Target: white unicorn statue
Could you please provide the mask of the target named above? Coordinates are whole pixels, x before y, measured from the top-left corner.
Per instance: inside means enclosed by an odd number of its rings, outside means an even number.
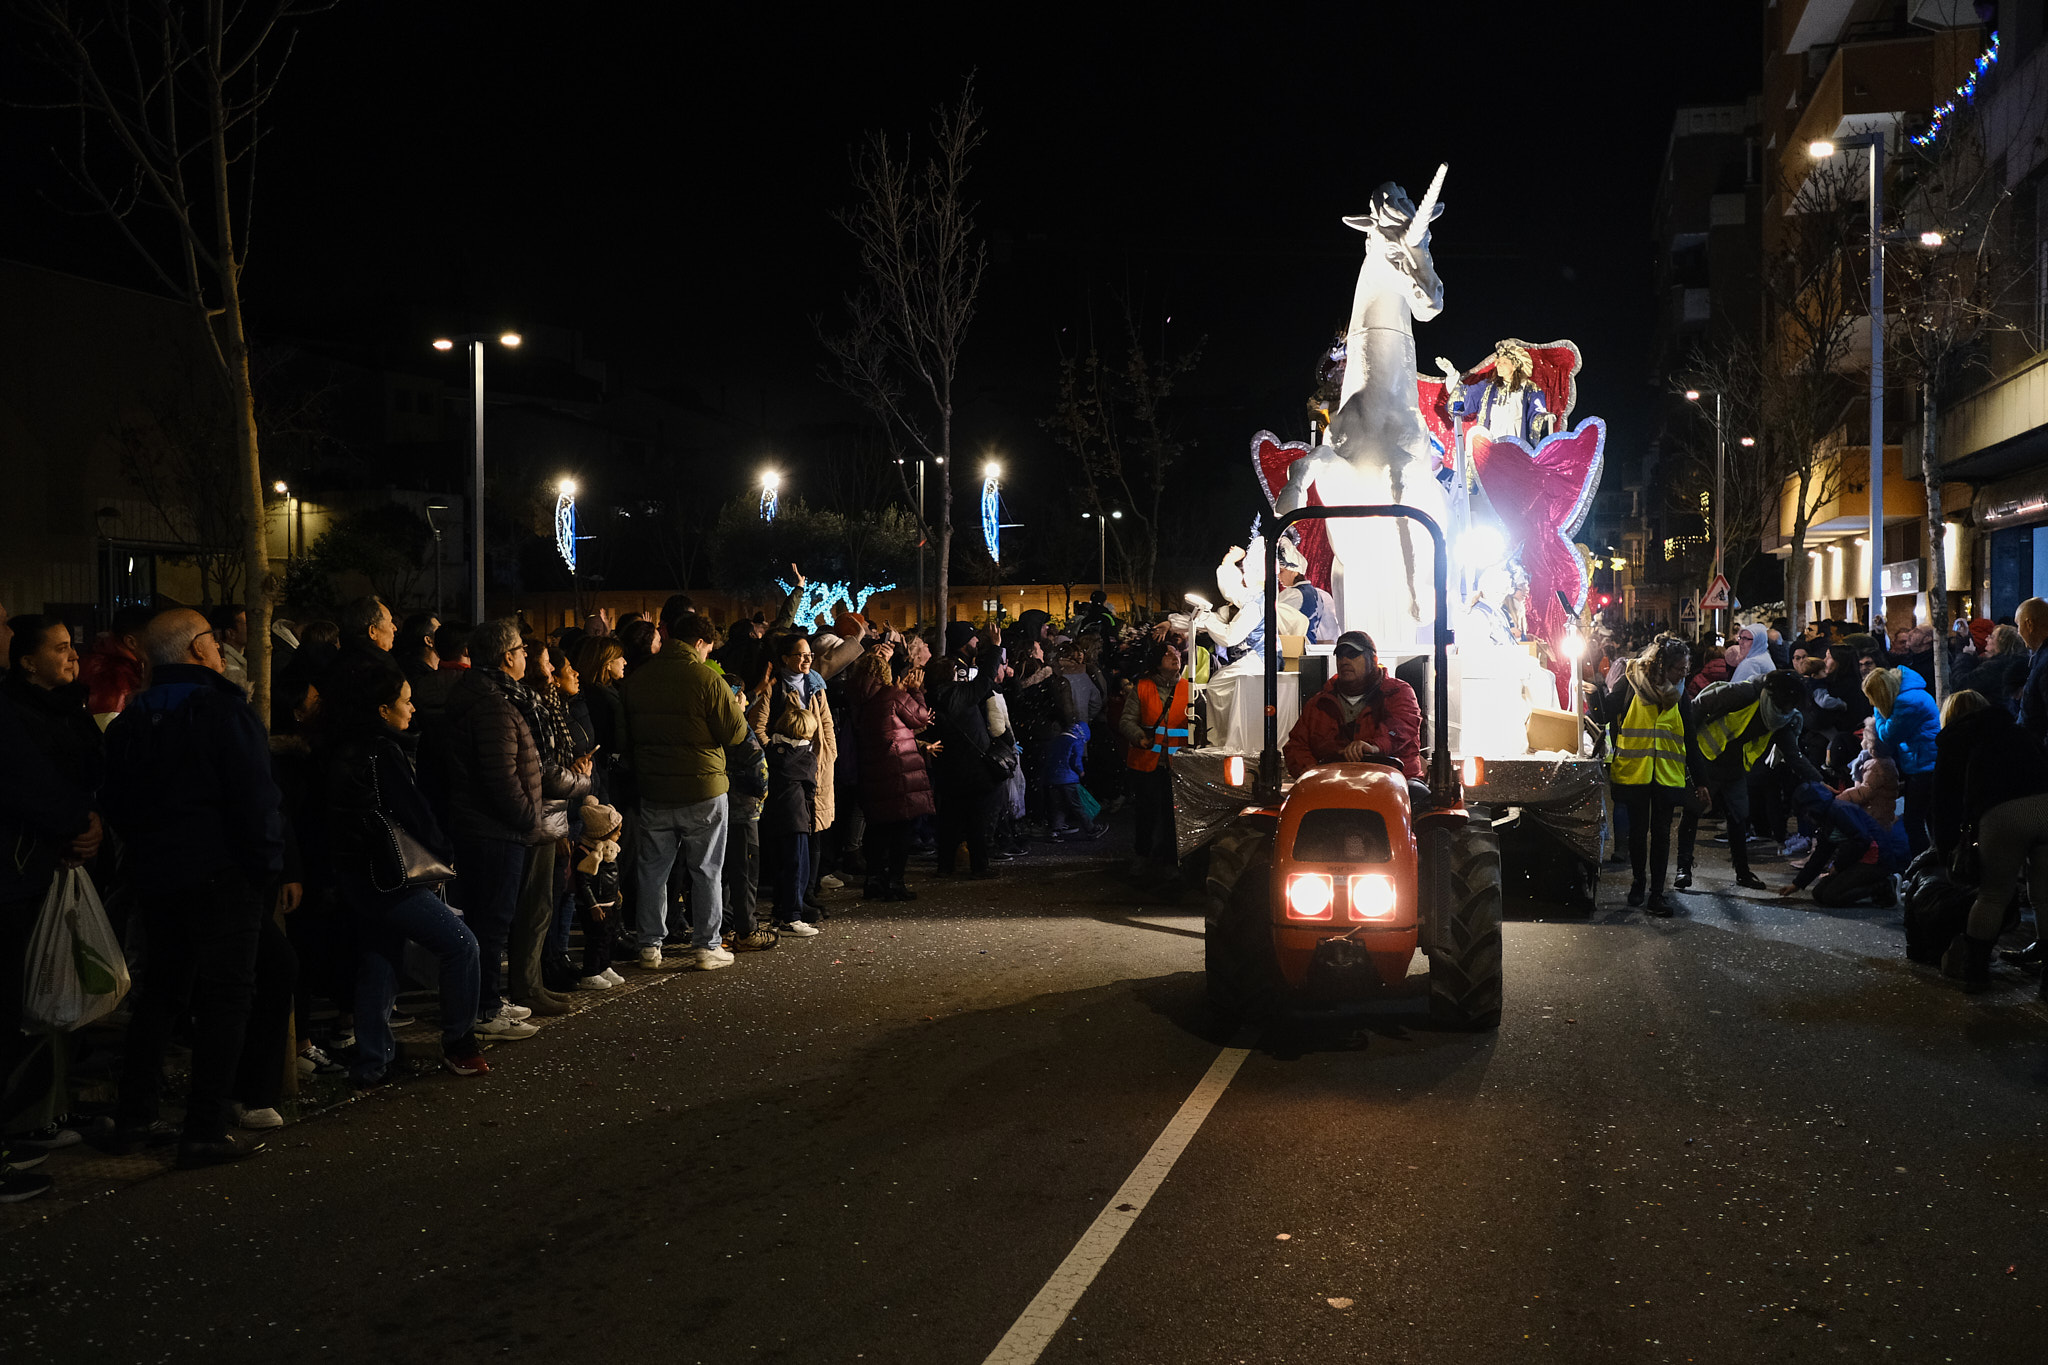
[[[1323,505],[1404,503],[1430,514],[1450,536],[1448,495],[1435,476],[1432,443],[1420,410],[1414,320],[1434,319],[1443,307],[1443,288],[1429,252],[1429,226],[1437,214],[1448,165],[1440,165],[1419,209],[1400,186],[1389,182],[1374,190],[1367,213],[1343,220],[1368,238],[1346,335],[1345,368],[1339,403],[1321,446],[1296,462],[1276,502],[1281,513],[1306,505],[1312,486]],[[1404,651],[1426,644],[1434,610],[1431,546],[1425,532],[1406,521],[1349,519],[1325,522],[1334,560],[1332,584],[1344,630],[1365,629],[1383,651]]]

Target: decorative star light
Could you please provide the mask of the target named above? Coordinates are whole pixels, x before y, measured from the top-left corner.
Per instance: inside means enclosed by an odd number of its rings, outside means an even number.
[[[891,582],[853,589],[849,581],[830,583],[814,581],[806,581],[793,616],[794,623],[806,632],[814,628],[820,616],[832,611],[836,604],[843,604],[851,611],[857,613],[864,611],[867,601],[876,594],[893,590],[897,585]],[[792,584],[777,578],[776,583],[785,594],[794,590]]]
[[[566,489],[559,492],[555,515],[555,543],[558,551],[572,575],[576,572],[577,564],[574,494]]]
[[[981,499],[981,520],[985,543],[992,561],[1000,564],[999,475],[991,471],[985,478]]]

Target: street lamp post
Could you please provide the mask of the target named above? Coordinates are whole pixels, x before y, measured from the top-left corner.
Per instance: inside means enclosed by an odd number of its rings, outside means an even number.
[[[1871,359],[1869,397],[1870,444],[1869,449],[1869,478],[1870,600],[1868,624],[1874,633],[1884,628],[1883,572],[1883,400],[1884,386],[1882,193],[1885,137],[1881,128],[1868,133],[1835,140],[1817,140],[1809,144],[1808,153],[1816,159],[1828,158],[1843,148],[1868,148],[1870,152],[1867,199],[1870,261],[1870,302]]]
[[[1104,515],[1087,512],[1082,513],[1084,521],[1092,518],[1096,520],[1098,527],[1099,571],[1099,585],[1107,597],[1107,584],[1106,533],[1108,520],[1112,518],[1121,519],[1122,515],[1121,509]]]
[[[428,522],[433,539],[435,594],[435,617],[440,620],[444,615],[442,574],[443,568],[442,530],[432,513],[449,510],[447,503],[431,500],[425,506]]]
[[[485,561],[484,516],[485,471],[484,452],[484,345],[492,340],[509,349],[517,348],[523,339],[517,332],[505,331],[496,335],[468,333],[434,339],[433,349],[446,353],[459,343],[468,346],[471,376],[472,459],[470,496],[471,570],[470,612],[472,624],[480,624],[485,618]]]
[[[1712,508],[1712,529],[1715,578],[1719,579],[1724,573],[1725,486],[1726,460],[1723,395],[1717,391],[1713,393],[1714,404],[1715,460],[1715,485]],[[1702,390],[1688,388],[1684,393],[1688,401],[1697,403],[1702,398]],[[1717,608],[1715,614],[1715,631],[1720,634],[1724,628],[1721,609]]]
[[[926,557],[928,536],[925,515],[926,460],[920,457],[916,460],[917,470],[916,519],[919,533],[917,569],[918,576],[917,609],[919,623],[926,621]],[[936,462],[943,464],[943,457],[936,457]],[[897,459],[899,466],[906,462],[902,459]]]
[[[288,564],[292,557],[293,549],[292,505],[295,500],[291,496],[288,484],[282,480],[278,480],[273,483],[273,492],[287,500],[287,507],[285,512],[286,534],[286,556]]]

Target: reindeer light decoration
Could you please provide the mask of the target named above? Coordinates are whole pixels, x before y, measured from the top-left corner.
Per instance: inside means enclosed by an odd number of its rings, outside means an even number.
[[[1338,404],[1320,447],[1295,463],[1276,503],[1283,513],[1307,504],[1312,487],[1323,505],[1403,503],[1427,512],[1451,535],[1445,491],[1434,475],[1434,454],[1419,402],[1417,352],[1412,323],[1437,317],[1445,297],[1429,251],[1429,225],[1439,213],[1447,165],[1440,165],[1419,208],[1391,181],[1374,190],[1367,213],[1343,220],[1367,238],[1346,335],[1346,365]],[[1419,645],[1435,608],[1428,576],[1429,551],[1422,533],[1407,522],[1344,520],[1325,523],[1334,556],[1333,587],[1345,629],[1366,629],[1384,651]]]

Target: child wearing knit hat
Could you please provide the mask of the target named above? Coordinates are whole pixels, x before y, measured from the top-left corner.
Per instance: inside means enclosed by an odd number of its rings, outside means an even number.
[[[622,983],[624,978],[611,967],[612,954],[622,929],[618,838],[623,824],[617,810],[599,803],[594,796],[585,796],[580,811],[581,834],[570,878],[570,888],[584,931],[583,976],[577,981],[578,989],[603,990]]]

